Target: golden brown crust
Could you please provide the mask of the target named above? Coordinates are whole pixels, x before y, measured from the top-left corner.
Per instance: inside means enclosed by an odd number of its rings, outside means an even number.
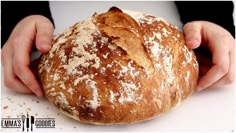
[[[82,122],[96,124],[123,124],[136,122],[150,119],[169,110],[179,104],[191,94],[196,86],[198,75],[198,65],[194,53],[186,47],[183,34],[174,26],[160,18],[135,12],[123,11],[117,8],[113,7],[106,13],[100,14],[96,14],[92,17],[82,22],[77,23],[61,34],[57,35],[53,40],[53,46],[49,53],[42,55],[39,67],[39,74],[47,98],[51,102],[65,114],[73,118]]]

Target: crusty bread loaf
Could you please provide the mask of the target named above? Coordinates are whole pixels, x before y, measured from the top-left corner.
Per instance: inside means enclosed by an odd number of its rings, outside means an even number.
[[[194,53],[186,47],[183,34],[174,26],[161,18],[136,12],[127,11],[112,7],[108,12],[100,14],[96,14],[84,21],[77,23],[63,32],[54,37],[53,41],[53,45],[49,53],[42,55],[39,67],[39,75],[47,98],[51,102],[65,114],[81,122],[96,124],[124,124],[137,122],[147,120],[159,115],[169,110],[179,104],[191,94],[196,86],[198,75],[198,65]]]

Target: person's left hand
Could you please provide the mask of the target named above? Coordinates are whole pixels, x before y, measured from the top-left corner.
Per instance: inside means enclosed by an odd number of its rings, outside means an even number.
[[[212,58],[208,56],[204,56],[203,51],[196,50],[199,52],[196,52],[197,59],[199,63],[199,74],[200,78],[198,82],[197,89],[199,91],[208,88],[214,88],[233,83],[234,82],[235,62],[235,55],[234,57],[235,51],[235,41],[232,35],[226,30],[218,25],[215,24],[210,22],[204,21],[195,21],[185,24],[183,28],[185,36],[186,44],[189,48],[193,49],[198,48],[201,44],[201,47],[209,49],[209,50],[211,54]]]

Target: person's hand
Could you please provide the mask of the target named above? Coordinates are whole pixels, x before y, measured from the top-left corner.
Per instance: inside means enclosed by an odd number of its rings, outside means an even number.
[[[2,56],[2,63],[4,70],[4,83],[6,87],[22,93],[33,93],[40,97],[43,96],[43,92],[39,83],[30,68],[30,58],[32,49],[36,44],[36,47],[39,51],[44,53],[49,51],[51,47],[51,42],[54,28],[51,22],[46,17],[39,15],[33,15],[25,18],[20,21],[15,27],[7,41],[2,49],[1,58]]]
[[[197,89],[199,91],[208,88],[214,88],[233,83],[234,82],[234,78],[235,56],[234,57],[235,51],[235,41],[232,35],[226,30],[218,25],[215,24],[210,22],[204,21],[194,21],[186,24],[185,24],[183,28],[185,36],[186,44],[189,48],[194,49],[199,47],[199,46],[204,48],[200,48],[203,49],[208,48],[210,52],[212,57],[208,57],[203,54],[201,54],[201,51],[196,53],[199,64],[199,70],[200,78],[198,82]]]

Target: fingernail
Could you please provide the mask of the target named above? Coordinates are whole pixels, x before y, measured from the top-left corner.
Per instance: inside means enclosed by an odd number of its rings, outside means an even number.
[[[205,88],[203,88],[199,86],[197,87],[197,91],[201,91]]]
[[[187,41],[188,44],[193,44],[197,43],[197,40],[193,39],[190,39],[188,40]]]
[[[52,47],[51,46],[46,44],[42,44],[41,47],[43,50],[48,50]]]
[[[41,89],[37,89],[35,93],[38,97],[42,97],[43,95]]]
[[[194,48],[198,47],[198,43],[200,43],[195,39],[190,39],[192,40],[188,40],[187,39],[186,44],[192,48]]]

